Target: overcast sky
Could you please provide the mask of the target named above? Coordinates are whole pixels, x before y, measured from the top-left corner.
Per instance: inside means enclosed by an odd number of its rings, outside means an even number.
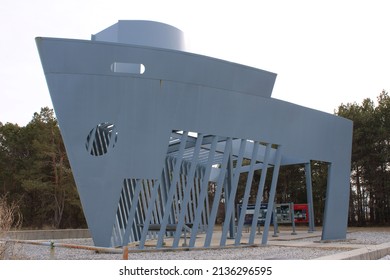
[[[86,39],[120,20],[150,20],[163,22],[177,27],[185,33],[188,51],[239,63],[278,73],[272,97],[331,113],[342,103],[359,102],[368,97],[374,100],[383,89],[390,92],[390,5],[388,0],[351,1],[341,0],[316,1],[312,0],[221,0],[54,0],[0,0],[0,123],[8,122],[26,125],[41,107],[52,106],[35,43],[34,38],[38,36],[80,39]]]

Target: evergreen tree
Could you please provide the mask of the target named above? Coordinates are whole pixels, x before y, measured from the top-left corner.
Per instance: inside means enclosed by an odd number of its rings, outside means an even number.
[[[21,200],[21,209],[24,219],[24,226],[38,228],[45,226],[56,228],[63,227],[74,227],[85,226],[85,222],[76,188],[64,146],[53,110],[46,107],[41,109],[40,113],[35,113],[30,123],[23,128],[13,124],[0,125],[0,175],[1,193],[10,193],[10,198]]]
[[[378,103],[377,107],[372,100],[368,99],[363,100],[362,104],[355,103],[344,105],[340,105],[336,113],[340,116],[350,119],[354,122],[352,157],[350,214],[349,220],[351,224],[364,225],[368,224],[373,225],[389,224],[390,208],[390,200],[389,196],[390,190],[389,173],[390,155],[389,151],[390,137],[390,99],[387,92],[382,91],[378,98]]]

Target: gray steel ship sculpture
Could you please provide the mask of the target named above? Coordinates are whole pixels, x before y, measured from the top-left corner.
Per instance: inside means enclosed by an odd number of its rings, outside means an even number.
[[[134,241],[143,249],[147,240],[153,239],[157,248],[166,245],[164,238],[170,236],[170,246],[179,247],[183,233],[187,235],[189,247],[195,247],[197,235],[204,234],[204,242],[201,246],[208,247],[216,237],[215,224],[223,222],[218,237],[219,246],[225,246],[228,239],[233,239],[235,244],[247,243],[254,244],[260,207],[265,187],[267,170],[272,169],[272,181],[269,187],[268,206],[261,243],[266,245],[280,165],[301,164],[306,168],[307,195],[310,212],[310,229],[314,229],[310,168],[310,160],[329,162],[329,169],[322,240],[342,239],[346,237],[349,196],[349,186],[352,132],[352,122],[340,117],[271,98],[276,74],[226,61],[186,52],[182,32],[176,28],[162,23],[147,21],[119,21],[118,23],[92,36],[92,41],[36,37],[36,41],[48,86],[81,200],[86,220],[96,246],[122,246]],[[256,193],[256,203],[248,239],[243,241],[244,211],[236,213],[236,201],[241,200],[242,209],[246,209],[251,194]],[[238,198],[237,189],[241,173],[248,173],[244,195]],[[222,204],[225,212],[224,220],[217,222],[217,214]],[[255,171],[261,174],[258,184],[252,186]]]

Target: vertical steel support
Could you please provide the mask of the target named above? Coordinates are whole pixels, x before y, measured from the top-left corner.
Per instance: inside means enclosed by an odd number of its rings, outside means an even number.
[[[178,186],[176,198],[177,198],[177,210],[176,217],[178,217],[181,211],[182,206],[183,207],[182,203],[184,194],[183,193],[183,192],[186,188],[186,181],[185,177],[187,173],[187,171],[184,163],[182,166],[182,170],[180,176],[180,181],[179,179],[180,185]],[[187,214],[185,210],[184,212]],[[176,222],[177,224],[177,221]]]
[[[162,188],[160,185],[159,192],[160,190],[160,195],[158,195],[154,207],[156,207],[155,216],[156,216],[155,223],[159,223],[162,219],[162,216],[165,211],[164,206],[164,201],[166,201],[166,199],[161,195],[162,191],[161,192]],[[147,186],[149,190],[151,185],[152,186],[153,186],[153,182],[150,182],[150,180],[147,180]],[[163,184],[164,190],[166,190],[166,186],[164,185]],[[150,194],[150,190],[148,193]]]
[[[214,228],[217,214],[218,210],[223,187],[224,184],[226,179],[226,174],[228,162],[231,155],[232,143],[232,138],[228,138],[225,145],[224,154],[217,183],[217,187],[214,196],[211,213],[209,219],[209,224],[204,244],[204,247],[209,247],[211,243]]]
[[[118,217],[116,214],[114,225],[112,234],[111,239],[111,246],[115,247],[117,244],[121,244],[123,241],[123,239],[121,235],[119,227],[119,222]]]
[[[131,187],[129,189],[128,179],[124,179],[123,183],[123,187],[121,193],[120,200],[120,204],[121,202],[124,209],[124,214],[125,222],[123,225],[123,232],[125,232],[125,230],[128,224],[129,220],[129,213],[131,206],[130,198],[134,196],[132,196],[132,192]]]
[[[140,234],[140,229],[137,225],[141,224],[143,221],[141,214],[141,209],[139,201],[139,197],[137,204],[133,206],[136,207],[135,213],[132,226],[132,229],[130,230],[131,234],[129,240],[136,241],[134,240],[139,240]],[[135,184],[127,184],[127,188],[129,193],[127,194],[128,196],[129,204],[128,202],[129,208],[128,207],[129,215],[130,217],[130,212],[131,208],[129,207],[133,207],[131,203],[132,198],[135,196],[137,181],[143,181],[139,179],[140,180],[134,180]],[[130,220],[130,218],[129,217],[128,224]]]
[[[184,195],[182,203],[181,211],[178,216],[177,230],[176,230],[172,247],[177,248],[180,238],[183,227],[185,223],[185,219],[188,205],[191,210],[192,205],[189,204],[191,197],[191,193],[194,188],[194,183],[196,171],[198,164],[198,160],[199,154],[203,140],[203,134],[198,134],[191,163],[190,169],[188,173],[186,186],[184,190]]]
[[[211,170],[214,159],[215,154],[218,141],[218,136],[214,136],[210,149],[209,154],[208,161],[206,167],[206,168],[202,181],[200,193],[198,199],[198,203],[197,207],[194,221],[189,244],[190,247],[194,247],[199,226],[202,217],[202,213],[205,209],[204,208],[204,202],[208,191],[208,187]]]
[[[226,242],[227,235],[228,229],[231,233],[231,223],[236,221],[232,220],[232,215],[235,210],[235,198],[236,192],[241,170],[242,163],[246,145],[246,140],[242,139],[241,141],[239,153],[236,165],[233,176],[233,180],[231,182],[231,189],[229,194],[225,195],[226,199],[225,201],[226,207],[225,219],[223,225],[220,243],[220,246],[225,246]],[[232,179],[228,177],[228,181]]]
[[[226,201],[229,201],[229,197],[232,192],[233,186],[234,169],[233,166],[233,157],[231,153],[228,163],[227,178],[226,184],[224,184],[225,192],[225,213],[227,212],[227,207],[230,207],[228,203],[226,203]],[[231,217],[230,215],[229,230],[229,238],[233,240],[235,233],[235,213],[233,209]]]
[[[196,216],[197,206],[200,200],[200,195],[201,183],[205,174],[205,170],[204,169],[200,169],[198,173],[198,177],[196,177],[194,188],[194,192],[195,202],[193,205],[194,209],[193,212],[193,223],[194,221]]]
[[[151,222],[153,212],[155,203],[154,203],[158,195],[158,190],[160,186],[160,180],[155,180],[153,185],[152,188],[151,196],[149,200],[148,206],[144,222],[143,229],[141,234],[141,238],[139,244],[139,249],[143,249],[146,239],[150,222]]]
[[[163,201],[164,208],[164,212],[163,216],[166,215],[166,212],[170,212],[169,216],[168,214],[168,219],[167,223],[171,223],[170,217],[174,217],[174,208],[172,204],[167,208],[166,205],[169,198],[169,194],[168,193],[170,189],[172,182],[173,178],[175,175],[174,171],[178,158],[174,157],[172,157],[170,161],[170,167],[168,175],[169,179],[169,183],[165,185],[164,191],[165,195],[165,199]],[[154,222],[160,224],[162,223],[162,219],[157,222]]]
[[[282,152],[282,146],[279,145],[277,148],[274,168],[269,197],[267,211],[264,228],[264,232],[262,238],[262,245],[266,245],[267,243],[270,224],[272,214],[274,207],[274,203],[278,178],[281,160]]]
[[[193,212],[194,194],[193,196],[194,190],[194,184],[196,173],[196,169],[193,176],[189,176],[191,175],[189,171],[188,175],[186,191],[189,194],[185,193],[184,196],[183,201],[185,201],[187,196],[187,202],[183,205],[185,205],[186,209],[188,209],[187,223],[192,223],[193,217]],[[195,170],[197,167],[196,165]],[[191,178],[191,182],[190,180]],[[189,187],[190,185],[190,189]]]
[[[256,198],[256,202],[253,217],[251,229],[248,243],[250,244],[254,244],[254,241],[256,233],[256,229],[258,221],[259,214],[263,197],[264,186],[265,184],[267,173],[269,162],[270,157],[271,145],[270,143],[267,143],[264,157],[263,166],[257,192]]]
[[[328,163],[327,166],[328,172],[327,179],[326,194],[325,203],[325,207],[323,221],[323,228],[322,233],[321,240],[327,240],[327,238],[325,238],[325,234],[330,230],[326,230],[327,227],[331,228],[331,224],[328,221],[330,220],[329,215],[330,209],[334,208],[336,203],[334,200],[330,199],[332,189],[331,186],[333,174],[332,173],[336,171],[334,171],[334,167],[332,163]]]
[[[141,182],[141,191],[140,193],[142,205],[141,209],[142,207],[143,217],[143,223],[146,215],[146,212],[148,208],[148,201],[150,196],[148,191],[148,193],[146,193],[146,188],[145,184],[147,184],[144,182],[148,180],[143,179],[145,180],[140,180]]]
[[[181,166],[186,145],[188,136],[188,131],[183,131],[180,144],[179,151],[173,171],[173,177],[170,185],[166,203],[165,206],[166,211],[164,213],[163,219],[162,219],[158,236],[157,247],[158,248],[162,247],[163,243],[163,239],[169,219],[172,213],[167,209],[171,209],[173,205],[173,199],[175,194],[177,190],[177,183],[180,177]]]
[[[255,168],[257,155],[258,153],[260,143],[256,140],[253,144],[252,156],[251,157],[250,168],[248,173],[247,178],[245,189],[244,196],[242,204],[242,208],[239,219],[238,220],[237,231],[235,241],[235,245],[239,245],[241,241],[243,227],[245,219],[246,211],[250,194]]]
[[[126,227],[123,239],[123,243],[122,246],[127,246],[127,245],[129,241],[130,232],[133,226],[134,221],[137,208],[142,185],[142,180],[137,180],[134,195],[132,198],[132,201],[130,206],[130,210]],[[124,183],[127,184],[127,182]]]
[[[203,218],[204,216],[203,223],[204,221],[202,231],[205,231],[209,225],[210,206],[209,203],[209,191],[206,192],[205,205],[205,211],[203,211]]]
[[[309,163],[305,163],[305,176],[306,180],[307,196],[308,209],[309,221],[309,228],[308,232],[310,233],[315,231],[314,214],[313,198],[312,187],[311,166],[310,161]]]

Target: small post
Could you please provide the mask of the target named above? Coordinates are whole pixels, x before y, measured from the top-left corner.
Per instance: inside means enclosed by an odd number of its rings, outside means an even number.
[[[258,223],[257,227],[258,229],[258,235],[261,235],[262,234],[261,230],[261,226],[259,222]]]
[[[122,259],[124,260],[128,260],[128,246],[126,245],[127,246],[123,246],[123,255]]]
[[[54,242],[52,241],[50,241],[50,258],[51,260],[55,260],[55,249]]]
[[[274,207],[273,212],[273,218],[274,234],[271,236],[276,237],[280,236],[278,234],[278,229],[277,214],[276,207]]]
[[[182,245],[182,247],[187,247],[188,246],[187,241],[187,226],[184,226],[184,241]]]
[[[295,218],[294,207],[294,203],[291,202],[290,205],[291,218],[292,224],[292,230],[293,230],[291,234],[292,235],[297,235],[295,226]]]

